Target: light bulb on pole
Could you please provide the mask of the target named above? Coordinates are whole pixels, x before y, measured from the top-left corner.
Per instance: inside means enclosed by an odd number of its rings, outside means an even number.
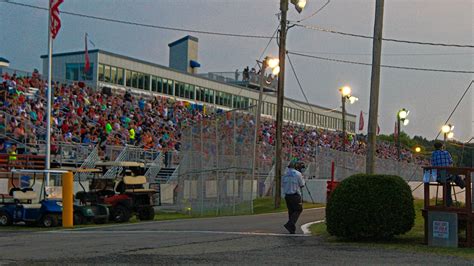
[[[405,126],[407,126],[409,122],[409,121],[407,118],[409,114],[409,111],[405,108],[401,108],[397,113],[397,150],[398,160],[401,160],[401,143],[400,139],[401,129],[401,124],[403,124]],[[395,139],[395,134],[394,137]]]
[[[345,118],[346,114],[346,110],[345,106],[346,104],[346,100],[349,100],[349,103],[352,104],[357,101],[358,101],[358,98],[352,95],[352,89],[351,87],[346,85],[338,89],[341,95],[342,107],[342,123],[343,139],[343,143],[342,148],[343,146],[343,151],[346,151],[346,140],[347,136],[346,127],[346,120]]]
[[[252,177],[255,181],[256,168],[258,167],[257,160],[257,155],[258,135],[258,131],[260,127],[261,114],[262,110],[262,102],[264,86],[265,77],[265,73],[268,67],[271,69],[273,75],[277,76],[280,70],[279,63],[279,59],[267,56],[262,62],[257,60],[257,63],[261,66],[260,71],[259,82],[260,86],[259,95],[259,99],[257,104],[256,121],[254,132],[255,139],[254,144],[253,154]],[[253,190],[250,192],[253,193]]]

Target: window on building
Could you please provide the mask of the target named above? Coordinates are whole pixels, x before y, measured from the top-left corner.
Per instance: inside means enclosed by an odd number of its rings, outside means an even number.
[[[104,81],[106,82],[110,82],[111,80],[111,67],[107,65],[105,65],[104,68]]]
[[[92,80],[93,66],[91,62],[89,71],[86,74],[84,71],[84,63],[69,63],[67,64],[66,65],[66,79],[70,80],[79,81]]]
[[[184,97],[188,99],[190,98],[190,93],[189,89],[190,85],[189,84],[185,84],[184,87]]]
[[[144,89],[144,77],[143,73],[139,73],[137,74],[138,80],[138,88],[140,89]]]
[[[138,87],[138,73],[136,72],[131,72],[131,76],[132,82],[131,87],[136,88]]]
[[[100,81],[104,81],[104,65],[100,64],[98,66],[98,80]]]
[[[157,90],[160,94],[161,93],[163,92],[163,82],[161,78],[157,77]]]
[[[126,85],[127,87],[131,87],[132,85],[132,75],[130,70],[126,70],[125,72],[126,80]]]
[[[117,68],[117,84],[122,85],[124,85],[124,69],[120,68]]]
[[[157,80],[156,76],[152,76],[151,79],[151,91],[152,91],[156,92],[157,90]]]
[[[174,84],[173,80],[168,80],[168,93],[169,95],[173,95],[174,88]]]
[[[111,67],[111,74],[110,81],[111,83],[115,83],[116,85],[117,81],[117,68],[115,67]]]

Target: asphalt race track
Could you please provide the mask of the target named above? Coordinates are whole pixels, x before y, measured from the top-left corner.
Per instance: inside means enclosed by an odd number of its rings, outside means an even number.
[[[39,231],[35,232],[20,231],[10,232],[0,231],[0,264],[41,264],[45,265],[56,264],[115,264],[119,263],[132,264],[213,264],[217,265],[230,264],[248,265],[253,264],[353,264],[361,265],[374,264],[454,264],[469,265],[474,263],[463,259],[372,248],[363,248],[350,245],[325,243],[320,238],[304,235],[301,230],[295,235],[289,235],[282,226],[286,221],[286,213],[227,217],[148,222],[135,224],[117,224],[69,230]],[[324,217],[324,209],[305,210],[299,222],[304,223],[320,220]]]

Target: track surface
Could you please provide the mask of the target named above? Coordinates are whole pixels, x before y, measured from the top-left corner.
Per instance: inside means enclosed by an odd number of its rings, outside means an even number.
[[[96,264],[104,263],[147,264],[213,264],[217,265],[230,264],[292,264],[296,263],[307,264],[356,264],[360,265],[375,264],[472,264],[472,262],[456,258],[370,248],[360,248],[355,246],[340,244],[328,244],[316,237],[306,236],[300,231],[295,235],[289,235],[282,226],[286,221],[286,213],[260,215],[195,219],[114,225],[78,229],[35,232],[0,232],[0,264],[63,264],[67,263]],[[304,210],[300,224],[323,219],[324,209]]]

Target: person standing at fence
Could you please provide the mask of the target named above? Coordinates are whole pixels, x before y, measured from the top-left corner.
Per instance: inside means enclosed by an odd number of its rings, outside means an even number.
[[[450,154],[447,150],[442,150],[443,146],[441,142],[435,142],[434,146],[435,150],[432,154],[431,159],[431,166],[439,166],[441,167],[446,166],[452,166],[453,162],[452,158]],[[451,182],[453,182],[457,185],[464,190],[465,184],[464,180],[460,176],[456,175],[448,175],[444,180],[440,178],[440,174],[438,172],[438,182],[443,185],[446,181],[447,190],[446,201],[446,206],[452,206],[452,201]],[[446,171],[444,170],[440,170],[437,172]]]
[[[288,222],[284,226],[291,234],[295,234],[296,230],[296,223],[299,217],[303,210],[302,199],[301,194],[301,190],[305,185],[302,174],[304,167],[305,169],[304,163],[297,161],[292,161],[288,166],[287,170],[285,174],[282,179],[282,188],[285,195],[285,200],[287,205],[288,213]]]

